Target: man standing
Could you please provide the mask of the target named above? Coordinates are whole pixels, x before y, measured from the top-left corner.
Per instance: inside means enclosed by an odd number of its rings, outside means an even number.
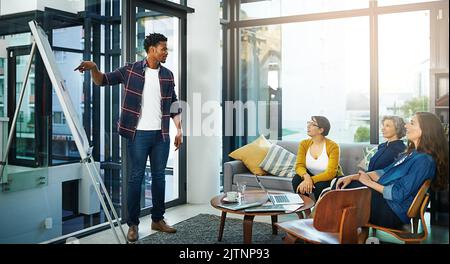
[[[164,219],[165,207],[164,203],[165,193],[165,171],[170,147],[169,128],[169,119],[172,118],[177,129],[177,133],[174,144],[177,151],[182,143],[181,110],[178,105],[177,97],[174,90],[174,78],[172,72],[160,64],[165,62],[168,54],[167,39],[163,34],[154,33],[147,36],[144,41],[144,46],[147,56],[144,60],[133,63],[128,63],[124,66],[108,73],[101,73],[93,61],[83,61],[75,70],[82,72],[90,69],[92,78],[96,85],[115,85],[121,83],[125,85],[123,100],[118,128],[119,134],[127,139],[128,155],[128,160],[131,164],[131,174],[128,180],[128,191],[127,202],[128,214],[127,223],[129,227],[127,238],[131,243],[138,239],[138,231],[140,208],[141,187],[145,172],[147,158],[150,158],[152,181],[152,220],[151,229],[163,232],[175,233],[176,229],[168,225]]]

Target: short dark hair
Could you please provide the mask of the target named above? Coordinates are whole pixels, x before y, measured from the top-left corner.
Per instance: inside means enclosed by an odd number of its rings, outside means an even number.
[[[147,53],[150,46],[156,47],[159,43],[159,42],[163,42],[167,41],[167,36],[166,38],[163,34],[157,33],[152,33],[145,37],[144,42],[144,48]]]
[[[311,117],[312,121],[314,119],[316,122],[318,126],[318,128],[322,128],[323,130],[322,134],[323,136],[327,136],[330,130],[331,126],[329,121],[326,117],[322,116],[313,116]]]

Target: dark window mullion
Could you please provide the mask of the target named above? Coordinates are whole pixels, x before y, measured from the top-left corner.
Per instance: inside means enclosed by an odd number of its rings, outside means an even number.
[[[90,74],[84,74],[83,93],[83,97],[84,111],[82,114],[83,118],[83,126],[87,135],[88,139],[91,139],[91,78]],[[90,18],[86,18],[84,24],[84,34],[85,44],[83,56],[83,60],[87,61],[91,61],[91,34],[92,22]]]

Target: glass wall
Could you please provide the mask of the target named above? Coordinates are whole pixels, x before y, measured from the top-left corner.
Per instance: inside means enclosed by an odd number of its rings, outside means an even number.
[[[83,24],[53,29],[52,34],[53,48],[59,69],[64,73],[64,81],[70,92],[72,101],[79,119],[83,124],[86,133],[92,147],[92,155],[95,161],[100,163],[100,176],[103,180],[118,216],[122,218],[123,206],[122,187],[121,150],[120,137],[117,132],[116,124],[119,116],[120,95],[121,85],[99,87],[94,85],[89,72],[83,74],[73,70],[84,60],[94,61],[102,72],[109,72],[121,66],[120,53],[121,38],[120,33],[120,20],[110,18],[110,22],[87,20],[90,16],[96,16],[101,14],[104,19],[121,16],[120,1],[114,1],[103,1],[86,6],[87,15]],[[88,198],[92,200],[90,210],[80,208],[84,203],[82,182],[76,181],[65,181],[62,185],[63,192],[62,197],[63,205],[62,214],[63,222],[62,235],[69,236],[91,227],[108,226],[108,220],[105,212],[98,202],[96,195]],[[79,162],[80,156],[56,95],[53,91],[52,98],[52,161],[54,165]],[[84,181],[91,181],[87,177]]]
[[[122,140],[117,131],[121,101],[121,85],[98,87],[93,84],[89,72],[82,74],[74,70],[82,60],[94,60],[102,72],[110,72],[123,65],[120,55],[129,53],[123,52],[121,16],[123,0],[79,1],[60,0],[41,3],[40,10],[25,13],[20,9],[5,16],[0,14],[0,116],[9,116],[11,121],[15,108],[6,102],[15,102],[22,86],[24,70],[30,51],[32,41],[28,21],[36,20],[46,33],[65,86],[68,90],[78,118],[81,122],[92,147],[92,156],[100,168],[100,174],[119,217],[125,212],[126,194],[125,174],[122,169]],[[0,243],[30,243],[63,241],[70,236],[80,236],[88,227],[92,230],[108,225],[105,213],[99,202],[88,173],[80,162],[80,156],[63,110],[39,54],[33,63],[26,94],[18,119],[12,156],[17,160],[14,169],[9,158],[8,177],[13,181],[0,185]],[[130,10],[126,13],[136,15],[136,55],[126,59],[130,61],[140,60],[144,57],[142,41],[146,34],[157,31],[169,37],[169,57],[165,65],[174,73],[177,92],[186,86],[186,77],[182,70],[182,59],[186,63],[185,51],[180,51],[186,44],[186,16],[187,4],[185,0],[171,0],[172,3],[157,1],[148,4],[156,9]],[[180,173],[178,153],[183,151],[175,151],[172,143],[167,170],[166,199],[167,207],[185,202],[185,189],[181,190],[178,175],[186,177],[184,171]],[[143,183],[143,215],[150,213],[151,201],[151,177]],[[12,3],[2,1],[2,6],[14,11]],[[16,171],[29,173],[32,175],[12,175]],[[176,130],[172,127],[170,137],[174,138]],[[48,167],[48,173],[44,175],[41,169]],[[157,12],[158,8],[172,14]],[[15,100],[9,101],[10,96]]]
[[[269,119],[280,118],[282,122],[281,139],[286,140],[300,140],[306,137],[306,123],[312,115],[323,115],[328,117],[332,126],[329,137],[339,142],[353,142],[355,134],[359,127],[369,127],[369,50],[368,17],[351,18],[286,24],[241,29],[241,59],[240,64],[241,96],[247,96],[246,100],[257,101],[256,119],[250,116],[246,122],[256,122],[263,120],[259,115],[266,115],[268,121],[263,124],[259,123],[252,126],[259,128],[253,136],[249,131],[249,141],[268,129]],[[275,102],[281,105],[281,112],[276,116],[270,116],[272,113],[260,103],[268,101]],[[279,137],[271,135],[274,140]],[[368,137],[361,141],[369,141]]]
[[[8,171],[10,181],[0,186],[0,243],[34,243],[58,240],[89,227],[108,222],[100,205],[97,195],[93,190],[90,178],[80,162],[80,156],[59,100],[53,88],[43,63],[37,50],[32,66],[24,99],[18,117],[13,145],[10,152]],[[95,161],[100,163],[100,174],[113,201],[114,206],[120,217],[122,212],[120,153],[119,135],[113,127],[119,116],[120,90],[118,85],[114,91],[109,87],[109,93],[100,92],[102,88],[97,87],[93,90],[89,73],[81,74],[74,70],[82,60],[94,60],[102,71],[111,71],[111,67],[120,67],[120,19],[108,20],[108,30],[102,29],[100,20],[93,20],[88,17],[99,15],[100,9],[108,11],[107,16],[120,17],[120,0],[102,1],[102,5],[86,6],[88,12],[80,14],[63,12],[55,9],[45,11],[48,16],[44,16],[44,11],[38,10],[32,14],[19,12],[0,17],[0,116],[6,115],[12,120],[15,106],[7,102],[16,102],[22,86],[24,73],[31,49],[31,36],[28,21],[33,20],[37,21],[47,34],[57,66],[63,78],[64,86],[68,88],[73,106],[94,148],[93,154]],[[53,7],[60,2],[46,1],[46,7]],[[94,118],[94,116],[109,116],[109,119],[101,118]],[[100,140],[101,136],[108,139],[111,143]],[[109,45],[106,49],[106,37]],[[108,57],[108,66],[104,61]],[[84,4],[81,11],[86,10]],[[41,170],[48,167],[48,171]],[[110,128],[107,132],[105,126]]]
[[[242,136],[223,143],[234,149],[253,140],[262,133],[272,139],[299,140],[306,138],[306,122],[313,115],[325,115],[331,122],[330,138],[340,143],[369,143],[376,144],[383,141],[378,128],[383,115],[399,115],[406,118],[416,111],[430,111],[430,87],[431,56],[433,49],[441,44],[433,44],[433,31],[438,32],[436,27],[439,16],[430,15],[432,11],[443,7],[435,1],[293,1],[286,0],[265,1],[229,0],[228,4],[239,8],[239,19],[230,15],[231,23],[224,25],[228,31],[225,42],[231,52],[227,60],[232,70],[228,71],[231,88],[226,87],[228,96],[245,104],[245,112],[234,115],[235,135]],[[275,108],[269,106],[275,103]]]
[[[427,111],[431,108],[429,107],[430,95],[430,10],[424,10],[422,11],[380,15],[379,19],[379,89],[380,93],[379,100],[380,119],[383,115],[397,115],[402,117],[408,119],[417,111]],[[381,137],[379,141],[384,141]]]

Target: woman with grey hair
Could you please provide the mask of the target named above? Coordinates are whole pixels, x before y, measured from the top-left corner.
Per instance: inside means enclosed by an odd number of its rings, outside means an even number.
[[[378,150],[370,160],[368,168],[368,171],[373,171],[384,168],[391,164],[401,153],[405,151],[406,146],[401,139],[406,135],[405,123],[401,117],[395,116],[384,116],[381,123],[382,127],[381,131],[386,141],[378,146]]]

